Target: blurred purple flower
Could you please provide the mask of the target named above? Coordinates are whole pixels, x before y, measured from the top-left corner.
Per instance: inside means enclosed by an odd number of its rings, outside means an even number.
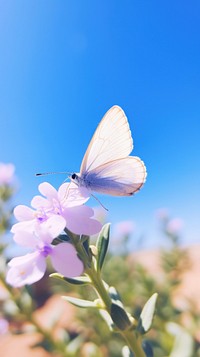
[[[115,224],[114,227],[114,232],[116,236],[122,237],[131,235],[134,232],[135,228],[135,223],[132,221],[122,221],[120,222]]]
[[[171,234],[179,234],[183,227],[184,223],[182,219],[178,218],[173,218],[175,219],[171,219],[168,223],[166,227],[167,231]]]
[[[32,201],[31,204],[34,209],[32,209],[26,206],[22,205],[17,206],[14,211],[15,216],[19,222],[14,225],[11,231],[16,234],[19,231],[35,232],[40,225],[51,233],[53,233],[55,226],[59,226],[62,231],[66,227],[75,234],[93,235],[99,232],[101,228],[101,223],[98,221],[92,218],[94,214],[93,210],[89,207],[83,205],[90,197],[87,190],[84,188],[77,187],[74,183],[64,183],[57,191],[53,186],[46,182],[39,185],[39,191],[44,196],[35,196]]]
[[[78,257],[75,249],[72,244],[67,242],[59,244],[55,246],[51,244],[53,239],[61,233],[59,228],[55,228],[53,235],[45,231],[44,227],[40,226],[37,230],[37,232],[32,233],[24,231],[19,231],[15,234],[14,239],[19,245],[32,249],[32,252],[22,256],[13,258],[8,264],[9,268],[6,279],[7,283],[15,287],[20,287],[27,284],[31,284],[39,280],[43,277],[46,270],[46,258],[50,256],[53,267],[59,273],[67,277],[72,277],[79,276],[83,271],[84,267],[82,262]]]
[[[10,164],[0,163],[0,185],[2,185],[6,184],[6,185],[10,184],[13,179],[15,168],[13,164]]]
[[[6,334],[8,332],[9,328],[9,324],[7,320],[3,318],[0,318],[0,336]]]

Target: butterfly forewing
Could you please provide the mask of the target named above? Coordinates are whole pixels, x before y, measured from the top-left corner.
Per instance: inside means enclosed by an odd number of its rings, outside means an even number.
[[[133,149],[133,142],[128,122],[126,116],[124,112],[121,108],[117,106],[113,106],[105,115],[98,126],[94,134],[85,154],[81,165],[80,174],[82,176],[91,171],[96,169],[102,165],[123,158],[127,157]]]

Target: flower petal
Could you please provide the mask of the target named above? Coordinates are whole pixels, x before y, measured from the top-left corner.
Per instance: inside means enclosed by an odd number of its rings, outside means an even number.
[[[19,231],[26,231],[31,233],[35,231],[34,230],[35,224],[36,224],[34,219],[29,221],[25,221],[19,222],[17,223],[12,226],[11,231],[13,233],[17,233]]]
[[[57,192],[56,190],[52,185],[47,182],[42,182],[44,183],[41,183],[38,187],[39,190],[42,195],[46,197],[51,199],[53,198],[57,198]]]
[[[51,258],[52,264],[56,271],[65,276],[70,278],[73,277],[81,275],[84,269],[83,263],[82,262],[78,257],[75,249],[72,244],[68,243],[61,243],[54,247],[54,248],[51,254]]]
[[[36,209],[48,208],[52,206],[51,205],[49,201],[45,198],[41,196],[37,195],[35,196],[34,196],[31,202],[31,206]]]
[[[65,217],[67,224],[67,228],[71,231],[76,234],[80,234],[91,235],[98,233],[101,229],[102,228],[102,224],[98,221],[96,219],[90,218],[92,217],[94,212],[93,211],[90,207],[84,206],[80,206],[78,207],[74,207],[68,208],[64,211],[63,216]]]
[[[51,217],[46,220],[46,221],[41,224],[43,230],[46,230],[51,237],[54,238],[58,236],[63,231],[66,226],[66,221],[64,217],[57,215],[52,215]]]
[[[8,264],[10,268],[8,271],[6,279],[7,283],[15,287],[20,287],[27,284],[31,284],[39,280],[43,277],[44,274],[46,269],[46,265],[45,258],[37,252],[33,252],[35,253],[25,254],[27,255],[15,258],[13,258]]]
[[[22,246],[32,248],[36,248],[37,243],[37,239],[34,234],[26,231],[17,231],[14,236],[13,238],[15,242]]]
[[[63,207],[70,207],[79,206],[87,202],[90,197],[89,191],[85,188],[83,187],[79,187],[75,184],[72,182],[70,183],[65,183],[60,186],[58,192],[58,197]]]
[[[28,206],[23,205],[19,205],[17,206],[16,206],[14,210],[14,214],[17,220],[19,221],[23,221],[32,220],[34,217],[35,211],[28,207]]]

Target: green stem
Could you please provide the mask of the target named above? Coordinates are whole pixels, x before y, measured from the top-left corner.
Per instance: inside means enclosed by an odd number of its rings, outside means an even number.
[[[106,309],[110,312],[111,302],[112,304],[111,299],[107,291],[99,273],[95,270],[94,264],[92,258],[90,259],[81,241],[80,242],[80,237],[78,240],[76,235],[70,233],[70,236],[77,251],[83,263],[85,268],[85,272],[90,278],[96,291],[101,298],[105,305]]]
[[[96,271],[93,260],[89,257],[83,246],[82,242],[74,234],[69,234],[77,251],[85,267],[85,273],[89,276],[94,288],[98,295],[101,299],[104,304],[105,309],[110,315],[112,302],[111,298],[101,277],[100,272]],[[132,330],[122,330],[118,329],[118,331],[122,336],[124,338],[130,349],[134,354],[135,357],[147,357],[141,345],[141,338]]]
[[[96,272],[92,264],[92,267],[88,269],[85,270],[86,274],[90,277],[92,284],[93,282],[93,287],[96,291],[99,296],[102,300],[107,311],[110,313],[111,306],[112,302],[107,290],[101,278],[100,274],[97,273],[99,272]]]
[[[95,271],[93,265],[91,268],[86,270],[86,272],[90,278],[93,284],[95,289],[102,300],[104,302],[105,308],[110,315],[111,302],[112,303],[111,299],[103,282],[99,273]],[[146,357],[146,355],[141,345],[141,338],[137,337],[136,333],[132,330],[122,330],[118,329],[118,331],[126,341],[130,349],[134,352],[134,356],[137,357]]]
[[[134,352],[134,356],[137,357],[146,357],[146,355],[142,347],[141,342],[141,337],[137,337],[135,332],[130,330],[125,330],[127,331],[120,331],[121,335],[123,336],[127,343],[131,351]]]

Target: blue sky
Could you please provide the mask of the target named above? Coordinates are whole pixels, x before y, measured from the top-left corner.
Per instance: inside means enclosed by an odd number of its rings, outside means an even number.
[[[113,223],[120,220],[134,220],[137,224],[137,234],[145,235],[145,245],[150,246],[160,244],[156,235],[155,210],[166,206],[173,217],[181,217],[185,222],[183,237],[185,242],[199,241],[200,235],[200,158],[200,11],[200,1],[145,1],[93,1],[1,0],[0,5],[0,118],[1,125],[0,161],[14,163],[21,188],[14,202],[28,204],[33,195],[37,193],[37,185],[45,179],[33,176],[36,172],[55,171],[79,171],[81,160],[93,133],[105,112],[114,104],[120,105],[126,112],[130,125],[135,145],[133,154],[141,157],[146,165],[148,173],[147,182],[141,191],[133,197],[121,198],[101,197],[101,201],[109,208],[109,220]],[[57,187],[63,182],[65,176],[57,175],[44,178]]]

